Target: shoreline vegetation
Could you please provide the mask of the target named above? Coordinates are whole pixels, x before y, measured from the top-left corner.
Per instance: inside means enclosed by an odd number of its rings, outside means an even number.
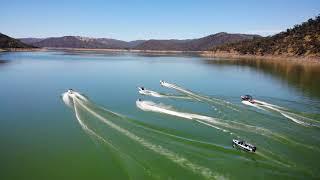
[[[146,50],[124,49],[107,49],[75,48],[9,48],[5,49],[0,49],[0,52],[11,52],[46,51],[72,51],[77,52],[75,51],[82,52],[97,52],[101,53],[116,52],[140,53],[157,55],[157,54],[161,55],[188,54],[197,55],[205,58],[218,60],[220,58],[224,58],[223,60],[229,59],[232,60],[240,59],[261,60],[270,60],[289,61],[301,63],[315,63],[320,64],[320,57],[302,56],[297,56],[275,55],[260,55],[240,54],[235,52],[231,53],[232,52],[198,51],[181,51],[159,50]]]

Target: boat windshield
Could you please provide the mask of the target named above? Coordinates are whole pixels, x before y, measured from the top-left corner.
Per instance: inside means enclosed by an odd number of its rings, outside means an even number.
[[[247,100],[251,101],[253,99],[251,95],[245,95],[244,97],[243,95],[243,100]]]

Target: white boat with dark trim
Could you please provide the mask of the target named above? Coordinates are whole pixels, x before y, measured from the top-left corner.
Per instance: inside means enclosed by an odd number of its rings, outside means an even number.
[[[157,97],[162,97],[162,95],[154,91],[148,90],[146,88],[142,87],[138,87],[139,92],[138,90],[138,92],[143,95],[147,95]]]
[[[255,152],[257,148],[255,146],[244,141],[233,139],[233,147],[237,147],[243,150],[250,152]]]

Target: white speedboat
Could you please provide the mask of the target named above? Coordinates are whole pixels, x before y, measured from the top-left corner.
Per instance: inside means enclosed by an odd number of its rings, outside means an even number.
[[[257,148],[253,145],[248,143],[247,142],[234,139],[233,140],[233,147],[237,147],[243,150],[250,152],[255,152]]]
[[[247,105],[249,103],[253,104],[262,105],[262,103],[261,102],[254,99],[253,98],[251,95],[243,95],[245,96],[241,96],[242,101],[247,102]]]
[[[162,80],[160,80],[160,85],[163,86],[167,83],[166,82]]]
[[[147,95],[157,97],[162,97],[162,95],[154,91],[148,90],[146,88],[142,87],[138,87],[139,92],[138,90],[138,92],[143,95]]]
[[[258,101],[254,99],[253,98],[251,95],[243,95],[242,97],[241,95],[242,102],[243,104],[251,106],[262,105],[264,105]]]
[[[145,94],[143,95],[147,94],[146,90],[147,91],[144,87],[138,87],[139,92],[138,90],[138,92],[141,94]]]

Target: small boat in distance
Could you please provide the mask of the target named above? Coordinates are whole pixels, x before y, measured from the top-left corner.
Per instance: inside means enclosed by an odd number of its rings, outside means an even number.
[[[143,87],[138,87],[140,93],[140,91],[144,91],[147,90]]]
[[[160,85],[163,86],[164,86],[164,83],[167,83],[165,81],[161,80],[160,81]]]
[[[263,105],[262,103],[254,99],[253,98],[251,95],[243,95],[242,97],[241,95],[242,102],[243,104],[253,106],[259,105]]]
[[[250,152],[255,152],[257,148],[253,145],[248,143],[247,142],[234,139],[233,140],[233,147],[237,147],[243,150]]]
[[[143,95],[147,95],[157,97],[162,97],[162,95],[154,91],[148,90],[146,88],[142,87],[138,87],[139,92],[138,90],[138,92]]]

